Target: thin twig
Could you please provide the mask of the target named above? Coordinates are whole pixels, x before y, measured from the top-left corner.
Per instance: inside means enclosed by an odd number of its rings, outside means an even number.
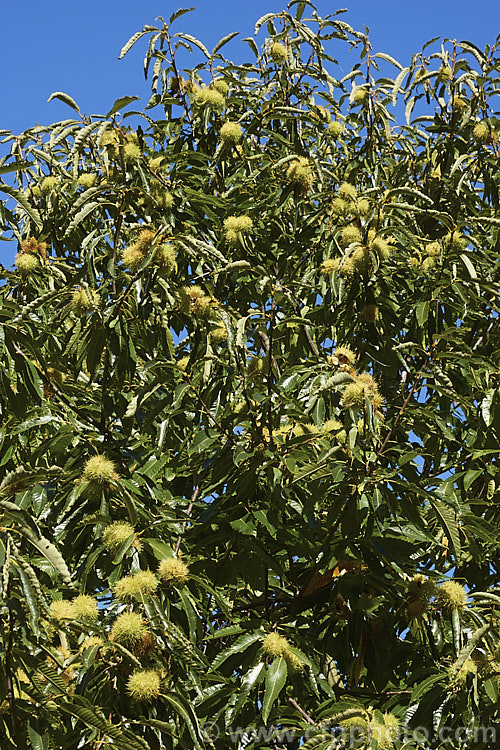
[[[221,424],[213,415],[201,396],[193,384],[189,375],[187,378],[192,389],[201,405],[204,412],[213,423],[221,432],[225,434],[229,442],[232,444],[234,443],[234,435],[230,431],[225,429]]]
[[[315,722],[310,715],[305,712],[301,707],[293,698],[289,697],[288,696],[288,701],[305,719],[310,725],[315,725]]]
[[[400,419],[416,389],[417,385],[423,376],[423,371],[428,365],[431,355],[429,354],[420,372],[415,378],[411,388],[400,409],[377,453],[376,458],[377,460],[381,455],[394,432],[398,424]],[[376,460],[372,464],[371,470],[367,465],[366,470],[369,474],[376,464]]]
[[[190,516],[200,490],[200,484],[196,485],[186,512],[188,516]],[[182,537],[180,533],[175,544],[174,551],[175,555],[177,555],[179,551]],[[186,529],[187,524],[187,520],[185,520],[182,525],[183,531]]]
[[[122,211],[125,199],[125,192],[123,192],[121,200],[118,211],[118,216],[115,229],[113,244],[113,272],[115,275],[116,267],[116,261],[119,238],[120,233],[123,220],[123,215]],[[116,279],[114,275],[112,284],[113,298],[116,298]]]
[[[273,342],[275,313],[275,302],[274,291],[273,289],[271,300],[270,320],[269,331],[269,345],[268,362],[267,383],[268,405],[268,419],[269,441],[272,446],[273,444],[273,434],[272,411],[272,391],[273,387],[272,374],[272,363],[274,358],[273,351]]]
[[[181,96],[183,105],[188,121],[191,122],[192,120],[192,116],[188,105],[183,87],[183,81],[178,71],[175,60],[175,53],[172,47],[171,40],[168,28],[166,28],[166,37],[170,55],[173,69],[175,77],[178,83],[179,89]]]

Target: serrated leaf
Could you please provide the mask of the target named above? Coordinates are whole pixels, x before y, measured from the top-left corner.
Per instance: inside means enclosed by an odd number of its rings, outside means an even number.
[[[454,163],[450,171],[450,175],[454,174],[455,171],[466,161],[473,163],[476,159],[475,155],[470,154],[466,153],[458,157]]]
[[[405,108],[405,119],[407,124],[410,125],[410,117],[415,105],[416,100],[416,96],[412,96],[408,101]]]
[[[31,166],[33,166],[33,162],[23,161],[17,161],[9,164],[5,166],[0,167],[0,175],[5,174],[16,171],[20,171],[25,169]]]
[[[190,704],[175,693],[167,692],[162,696],[164,700],[166,700],[174,710],[184,721],[187,727],[192,740],[198,750],[203,750],[204,743],[197,717]]]
[[[458,608],[455,607],[451,613],[451,620],[453,639],[455,654],[458,657],[462,647],[462,624],[461,619]]]
[[[39,212],[35,207],[31,205],[23,192],[17,189],[4,184],[0,182],[0,190],[15,199],[40,229],[42,228],[43,222]]]
[[[199,620],[199,613],[198,613],[194,602],[188,591],[180,587],[177,592],[187,619],[189,628],[189,634],[190,640],[194,642],[196,640],[197,628]]]
[[[22,422],[16,427],[11,430],[11,435],[18,435],[23,433],[35,427],[37,427],[54,422],[59,422],[58,418],[51,416],[47,415],[42,417],[32,418]]]
[[[396,67],[401,71],[406,70],[406,73],[409,69],[408,68],[404,69],[402,65],[394,58],[388,54],[379,52],[373,55],[372,58],[379,58],[384,60],[392,64]]]
[[[182,33],[178,33],[173,36],[183,39],[194,45],[203,52],[207,59],[210,59],[210,54],[204,44],[197,39],[191,35]]]
[[[48,103],[54,99],[60,100],[64,103],[69,106],[77,112],[80,113],[80,109],[74,100],[71,96],[63,92],[58,91],[52,93],[49,97],[47,101]]]
[[[440,521],[446,536],[451,542],[455,557],[458,561],[460,559],[461,549],[458,525],[455,512],[452,508],[444,503],[431,498],[430,501]]]
[[[207,636],[207,640],[216,639],[233,635],[238,635],[242,633],[243,629],[240,624],[235,624],[219,629]]]
[[[169,25],[172,25],[175,21],[186,13],[194,11],[196,9],[193,7],[192,7],[184,9],[182,8],[178,10],[171,15],[169,19]]]
[[[263,24],[267,23],[269,21],[274,18],[276,18],[277,13],[268,13],[263,16],[259,18],[255,25],[254,30],[254,35],[256,35]]]
[[[423,326],[427,322],[429,311],[429,303],[428,299],[418,303],[416,309],[416,316],[419,326]]]
[[[241,681],[235,704],[228,709],[226,716],[226,726],[228,726],[238,714],[253,687],[258,683],[265,668],[264,662],[259,662],[258,664],[250,668]]]
[[[149,546],[158,560],[161,560],[165,558],[173,558],[173,552],[171,546],[160,540],[153,538],[142,538],[141,541]]]
[[[309,739],[305,743],[301,745],[301,750],[328,750],[328,746],[331,746],[331,740],[324,741],[324,733],[321,733],[316,736],[309,737]]]
[[[28,737],[32,750],[48,750],[49,746],[49,737],[46,732],[40,733],[38,722],[35,718],[30,718],[28,721]]]
[[[218,42],[215,46],[212,51],[211,55],[212,59],[220,49],[231,40],[235,37],[239,35],[239,32],[232,32],[221,39]]]
[[[147,33],[154,31],[159,31],[156,27],[149,26],[145,26],[142,31],[135,33],[127,42],[122,48],[118,57],[118,59],[122,59],[137,41],[143,36]]]
[[[59,691],[64,694],[66,690],[66,684],[62,678],[53,667],[46,663],[41,662],[41,663],[37,665],[37,672],[40,672],[46,680],[47,680]]]
[[[87,203],[76,215],[71,221],[64,233],[63,237],[65,238],[69,236],[84,220],[94,209],[105,204],[96,201],[92,201],[94,202]]]
[[[435,674],[430,676],[418,684],[414,689],[409,702],[411,706],[411,704],[418,703],[423,696],[438,682],[443,680],[443,676],[440,674]]]
[[[96,729],[120,743],[118,746],[123,750],[143,750],[143,743],[132,742],[123,732],[89,707],[75,703],[63,702],[58,703],[59,710],[77,718],[89,727]]]
[[[482,68],[488,64],[488,59],[480,49],[476,45],[471,42],[467,41],[460,41],[459,43],[463,50],[473,55],[476,59],[481,67]]]
[[[491,389],[486,395],[483,399],[481,403],[481,414],[485,425],[489,427],[493,423],[494,411],[492,408],[493,401],[495,394],[495,389]]]
[[[403,81],[409,70],[408,68],[403,68],[396,78],[394,82],[392,93],[392,104],[395,105],[397,101],[398,96],[401,91],[401,85]]]
[[[211,667],[212,670],[216,670],[222,664],[231,656],[244,651],[250,646],[263,638],[263,634],[260,632],[254,632],[250,633],[246,633],[241,636],[230,646],[218,654],[213,661]]]
[[[244,519],[240,518],[230,522],[230,527],[236,532],[246,536],[257,536],[257,532],[255,526]]]
[[[460,670],[475,648],[484,635],[491,629],[491,624],[489,623],[482,626],[475,631],[467,643],[462,649],[459,654],[456,661],[452,666],[450,670],[451,675],[456,675]]]
[[[174,737],[176,733],[172,724],[156,719],[148,719],[144,718],[139,722],[130,722],[133,724],[137,724],[142,727],[143,726],[150,726],[157,729],[166,734],[172,737]]]
[[[274,703],[278,697],[286,682],[288,670],[286,660],[282,657],[277,657],[270,666],[266,675],[265,690],[262,706],[262,719],[266,725],[268,717]]]
[[[101,126],[101,122],[93,122],[80,129],[80,130],[75,137],[73,146],[71,150],[70,155],[74,155],[78,153],[84,146],[85,142],[90,135]]]
[[[39,632],[38,625],[39,613],[37,603],[37,598],[33,591],[28,577],[22,567],[18,567],[18,573],[20,578],[25,599],[27,605],[30,613],[30,624],[36,636]]]
[[[259,55],[259,51],[257,46],[253,38],[248,38],[248,37],[241,40],[248,43],[254,54],[257,58]]]
[[[120,110],[127,106],[134,101],[141,99],[137,96],[124,96],[115,100],[115,101],[112,107],[106,115],[106,119],[110,118]]]
[[[468,216],[466,221],[474,222],[490,224],[500,226],[500,218],[484,216],[485,217],[475,216],[477,217]]]
[[[48,540],[42,536],[38,537],[29,527],[19,525],[16,530],[30,541],[33,545],[49,562],[59,574],[65,584],[71,587],[74,586],[69,570],[62,556],[56,547]]]
[[[462,253],[460,256],[472,280],[474,280],[478,278],[477,274],[471,260],[466,254]],[[480,290],[478,283],[474,284],[476,292],[479,296]]]

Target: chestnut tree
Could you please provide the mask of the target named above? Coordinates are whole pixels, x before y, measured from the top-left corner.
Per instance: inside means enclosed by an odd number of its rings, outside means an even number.
[[[395,748],[488,747],[498,720],[500,661],[499,479],[500,393],[498,169],[500,126],[493,110],[500,91],[498,42],[482,51],[471,42],[432,42],[403,64],[371,47],[369,36],[352,29],[339,12],[320,19],[312,3],[293,0],[284,11],[259,19],[240,63],[225,57],[233,33],[210,49],[178,28],[185,9],[133,35],[122,51],[146,40],[145,73],[152,95],[143,110],[134,109],[136,97],[120,97],[105,116],[85,116],[67,93],[54,93],[71,107],[70,119],[15,135],[3,131],[0,218],[4,238],[18,247],[14,269],[2,269],[0,320],[0,590],[0,735],[2,748],[150,750],[252,748]],[[347,52],[359,59],[346,75]]]

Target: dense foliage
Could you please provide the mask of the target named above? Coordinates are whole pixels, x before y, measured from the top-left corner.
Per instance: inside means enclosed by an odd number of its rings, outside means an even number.
[[[382,748],[487,747],[499,718],[500,604],[498,459],[500,410],[498,157],[500,126],[493,109],[500,90],[498,48],[453,41],[426,47],[404,67],[335,15],[321,20],[310,3],[293,1],[285,11],[260,18],[255,31],[268,37],[246,39],[252,62],[237,65],[224,58],[228,36],[211,51],[174,27],[180,12],[132,37],[121,55],[143,36],[149,41],[144,67],[153,91],[144,112],[127,111],[135,97],[119,98],[107,116],[83,116],[68,94],[55,93],[76,111],[72,119],[12,136],[4,130],[0,214],[4,238],[19,245],[14,271],[4,270],[0,289],[1,527],[0,737],[2,750],[27,746],[36,750],[116,747],[124,750],[227,747],[330,748],[338,741]],[[360,60],[346,76],[338,62],[354,55]],[[187,69],[188,51],[200,61]]]

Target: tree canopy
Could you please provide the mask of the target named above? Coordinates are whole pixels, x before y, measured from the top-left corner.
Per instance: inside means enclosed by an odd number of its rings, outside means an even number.
[[[372,48],[367,32],[357,32],[337,13],[321,19],[311,3],[293,0],[283,12],[264,15],[246,41],[250,61],[234,63],[225,57],[232,34],[211,50],[178,28],[184,9],[131,37],[121,56],[142,38],[151,97],[143,110],[134,110],[136,97],[120,97],[105,116],[85,116],[67,93],[52,94],[72,107],[72,118],[15,135],[2,131],[5,154],[0,161],[2,238],[18,245],[14,270],[3,269],[0,291],[0,566],[0,739],[3,748],[150,750],[252,748],[394,748],[489,747],[498,721],[500,662],[500,559],[498,471],[500,408],[498,159],[500,126],[493,107],[500,91],[498,41],[483,51],[471,42],[433,40],[404,64]],[[346,75],[346,59],[359,60]]]

